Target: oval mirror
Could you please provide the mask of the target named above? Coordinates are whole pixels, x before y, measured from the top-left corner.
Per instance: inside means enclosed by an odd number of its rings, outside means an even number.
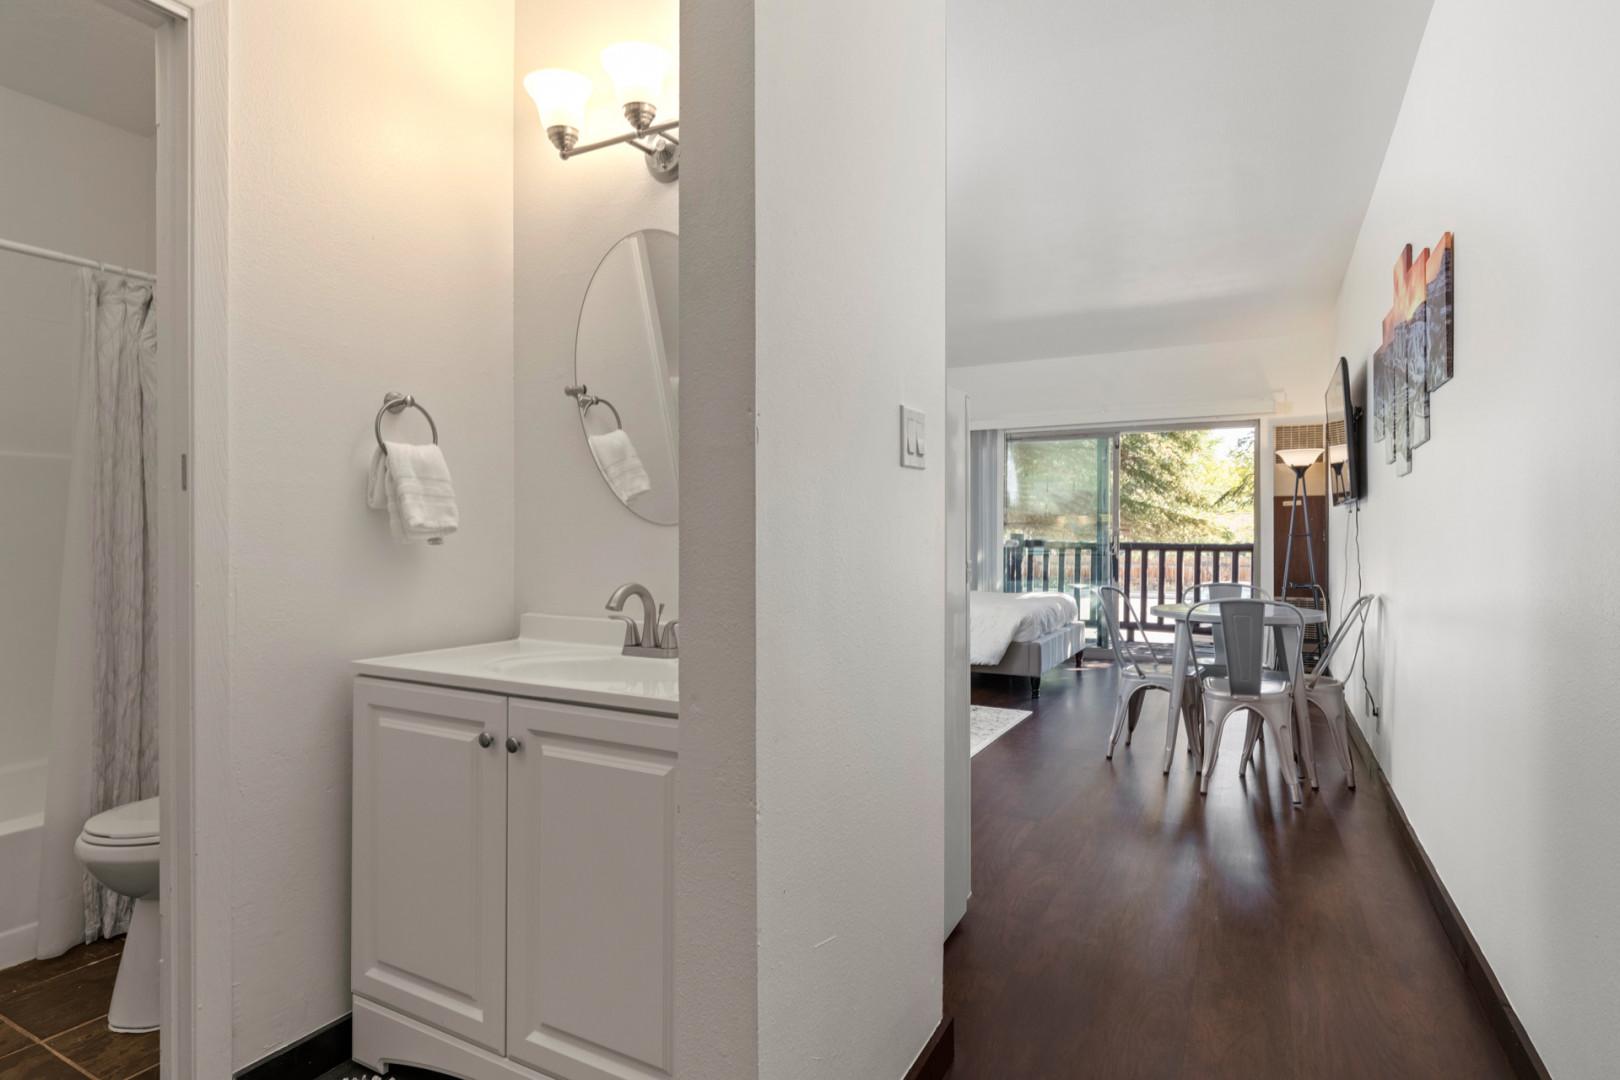
[[[601,260],[588,287],[580,312],[575,353],[575,395],[587,444],[605,483],[628,509],[649,522],[670,526],[678,523],[678,237],[672,232],[644,229],[620,239]]]

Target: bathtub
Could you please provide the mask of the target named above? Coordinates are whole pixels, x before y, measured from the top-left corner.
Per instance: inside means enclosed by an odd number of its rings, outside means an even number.
[[[0,767],[0,970],[33,958],[35,951],[46,763],[43,759]]]

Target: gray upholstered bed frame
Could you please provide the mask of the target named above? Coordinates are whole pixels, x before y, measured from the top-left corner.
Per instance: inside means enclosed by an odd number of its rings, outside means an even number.
[[[1041,676],[1048,670],[1067,662],[1085,649],[1085,623],[1076,621],[1032,641],[1010,643],[1000,663],[993,665],[972,665],[972,673],[1028,677],[1033,695],[1039,697]]]

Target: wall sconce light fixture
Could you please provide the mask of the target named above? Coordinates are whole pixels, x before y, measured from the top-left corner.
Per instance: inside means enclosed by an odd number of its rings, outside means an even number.
[[[672,61],[669,52],[655,45],[638,42],[623,42],[605,48],[600,55],[632,131],[616,137],[582,145],[577,142],[592,84],[584,74],[560,69],[543,69],[530,72],[523,80],[524,88],[535,102],[542,126],[563,160],[614,145],[625,144],[640,150],[653,177],[662,182],[673,182],[678,176],[679,141],[671,132],[678,128],[678,119],[655,124],[658,103]]]

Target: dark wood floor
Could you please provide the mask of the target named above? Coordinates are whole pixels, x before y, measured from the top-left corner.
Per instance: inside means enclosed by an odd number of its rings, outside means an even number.
[[[1350,793],[1330,749],[1320,755],[1320,790],[1292,811],[1274,758],[1257,753],[1264,775],[1237,776],[1243,724],[1230,724],[1208,796],[1199,797],[1192,761],[1180,750],[1169,778],[1161,774],[1165,697],[1150,697],[1133,746],[1103,757],[1115,689],[1111,668],[1092,666],[1050,672],[1039,699],[1030,699],[1027,681],[976,677],[974,703],[1035,711],[973,759],[973,893],[968,915],[945,946],[945,1012],[956,1020],[956,1080],[1067,1080],[1082,1077],[1224,1077],[1487,1078],[1513,1075],[1402,846],[1396,822],[1371,769],[1358,763],[1359,791]]]
[[[107,1029],[106,1016],[123,944],[122,937],[76,948],[54,959],[30,962],[0,971],[0,1080],[157,1080],[159,1041],[157,1033],[119,1035]]]

